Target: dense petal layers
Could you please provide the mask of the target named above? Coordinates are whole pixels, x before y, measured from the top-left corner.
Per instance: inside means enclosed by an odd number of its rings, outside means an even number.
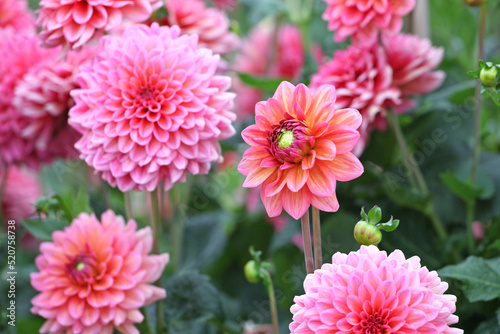
[[[108,210],[101,217],[101,222],[93,215],[82,213],[63,231],[53,232],[53,242],[45,242],[40,245],[41,254],[34,260],[40,272],[31,274],[31,284],[40,293],[32,299],[32,312],[47,319],[39,332],[62,333],[112,333],[114,328],[125,334],[139,333],[133,324],[142,322],[143,318],[139,308],[166,297],[166,291],[150,284],[159,278],[169,260],[168,254],[148,255],[152,248],[152,230],[148,227],[137,231],[136,221],[130,220],[126,223],[123,218]]]
[[[140,25],[128,27],[121,36],[109,36],[102,38],[102,51],[91,64],[82,68],[79,78],[82,88],[71,92],[77,104],[70,110],[70,124],[83,135],[76,145],[81,157],[110,183],[125,192],[132,189],[152,191],[163,181],[165,190],[170,189],[175,182],[184,181],[187,173],[196,174],[208,172],[211,163],[220,159],[220,146],[218,141],[229,137],[235,133],[231,123],[235,116],[230,110],[234,94],[227,92],[231,78],[215,74],[220,57],[207,49],[197,47],[197,36],[180,35],[179,27],[161,27],[154,22],[151,27]]]
[[[267,101],[259,102],[256,107],[256,123],[243,130],[242,137],[251,147],[246,151],[238,167],[239,171],[246,176],[243,187],[256,187],[261,185],[261,196],[269,216],[274,217],[279,215],[283,209],[293,217],[298,220],[311,205],[325,211],[337,211],[339,206],[335,193],[336,181],[349,181],[361,175],[364,169],[360,162],[350,151],[356,145],[360,134],[355,130],[361,125],[361,117],[358,111],[354,109],[335,110],[335,88],[330,85],[323,85],[312,91],[302,84],[295,86],[287,82],[282,82],[273,97]]]
[[[421,265],[418,256],[406,259],[401,251],[397,250],[388,255],[385,251],[381,251],[375,246],[361,246],[359,251],[347,254],[337,253],[333,255],[331,264],[325,264],[313,273],[308,275],[304,282],[305,294],[294,298],[295,303],[291,308],[293,320],[289,327],[292,334],[335,333],[407,334],[414,333],[459,334],[464,331],[449,326],[458,322],[458,317],[454,316],[456,296],[444,294],[448,287],[447,282],[442,282],[435,271],[430,271]]]

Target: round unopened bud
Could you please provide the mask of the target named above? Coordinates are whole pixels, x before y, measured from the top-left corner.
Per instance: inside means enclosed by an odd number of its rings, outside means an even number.
[[[249,260],[246,264],[244,268],[244,272],[247,279],[250,283],[259,283],[261,280],[259,273],[259,267],[258,269],[256,262],[253,260]]]
[[[495,65],[491,67],[483,67],[480,72],[480,79],[483,85],[487,87],[494,87],[498,84],[496,78],[498,74],[498,69]]]
[[[464,0],[464,3],[470,6],[478,6],[482,4],[483,4],[484,0]]]
[[[359,221],[356,225],[354,229],[354,236],[357,242],[363,245],[378,245],[382,239],[382,234],[380,230],[376,226],[364,221]]]

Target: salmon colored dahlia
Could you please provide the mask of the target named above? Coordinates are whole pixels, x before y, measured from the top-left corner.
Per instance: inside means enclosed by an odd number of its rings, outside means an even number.
[[[448,287],[447,283],[440,280],[436,271],[429,271],[426,267],[422,267],[417,256],[407,259],[401,251],[397,250],[388,255],[385,251],[381,251],[375,246],[361,246],[359,251],[347,254],[337,253],[333,255],[332,264],[325,264],[313,273],[308,275],[304,282],[305,294],[294,298],[295,303],[291,308],[293,320],[289,327],[292,334],[366,333],[375,334],[413,334],[417,333],[448,334],[461,334],[464,330],[448,327],[458,322],[458,317],[454,315],[456,299],[454,295],[444,294]]]
[[[71,48],[77,48],[83,46],[97,34],[101,34],[114,28],[120,25],[125,18],[133,22],[141,22],[147,20],[151,15],[154,10],[160,8],[162,4],[162,0],[94,0],[90,1],[72,0],[41,0],[40,5],[39,15],[37,23],[42,27],[41,37],[46,47],[52,47],[62,45]]]
[[[411,12],[415,6],[415,0],[322,0],[327,3],[327,7],[322,17],[328,22],[328,30],[335,30],[335,42],[343,42],[347,37],[351,36],[353,44],[364,45],[371,44],[376,41],[379,31],[394,34],[399,33],[403,25],[403,16]]]
[[[311,204],[322,211],[335,212],[340,207],[335,194],[336,181],[349,181],[362,175],[363,167],[359,160],[350,152],[358,142],[359,134],[356,129],[361,125],[362,117],[356,109],[336,109],[335,100],[335,87],[331,85],[324,85],[311,92],[303,83],[296,87],[288,82],[282,82],[273,97],[256,105],[256,124],[248,127],[242,133],[243,140],[251,146],[244,154],[238,169],[246,178],[243,187],[256,187],[261,185],[261,196],[269,216],[274,217],[279,215],[283,209],[295,219],[302,217]]]
[[[40,293],[32,299],[33,307],[30,311],[47,319],[39,331],[43,333],[78,333],[111,334],[114,328],[124,334],[139,334],[134,324],[142,322],[144,318],[139,308],[166,297],[165,290],[150,284],[159,279],[169,259],[168,254],[148,255],[152,248],[153,241],[151,228],[147,227],[138,231],[135,220],[130,220],[125,224],[124,219],[109,210],[101,215],[101,222],[93,215],[82,213],[63,231],[53,232],[53,242],[43,242],[40,247],[41,254],[36,258],[35,262],[40,272],[31,274],[31,284]]]
[[[178,27],[164,27],[154,23],[150,26],[137,25],[127,28],[121,36],[105,36],[102,40],[102,51],[91,64],[81,68],[79,82],[82,88],[71,92],[77,104],[70,110],[70,124],[83,135],[76,145],[81,157],[110,183],[123,191],[131,190],[154,191],[163,180],[165,190],[170,189],[175,182],[184,181],[187,173],[195,174],[208,173],[211,163],[219,160],[221,154],[219,140],[232,136],[235,132],[231,124],[235,116],[230,110],[234,94],[227,92],[231,78],[215,74],[220,57],[207,49],[197,47],[197,36],[181,35]]]

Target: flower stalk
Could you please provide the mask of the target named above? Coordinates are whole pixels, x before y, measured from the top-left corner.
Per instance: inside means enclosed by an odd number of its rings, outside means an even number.
[[[131,193],[129,192],[124,192],[124,202],[125,206],[126,218],[128,220],[133,219],[133,214],[131,197]]]
[[[275,295],[274,288],[271,276],[267,270],[263,269],[262,269],[264,276],[264,277],[263,281],[266,286],[269,298],[270,305],[271,319],[272,317],[273,332],[275,334],[279,334],[278,318],[277,305]]]
[[[159,240],[161,232],[160,229],[161,216],[160,214],[159,203],[160,195],[159,188],[157,188],[152,192],[150,193],[151,207],[151,223],[153,231],[153,254],[159,254]],[[163,300],[161,299],[157,301],[156,309],[157,323],[157,333],[163,333]],[[162,286],[162,281],[161,276],[156,283],[157,286],[161,288]]]
[[[309,211],[308,209],[302,217],[301,221],[303,240],[304,252],[306,268],[307,273],[309,274],[314,272],[314,264],[312,248],[311,237],[309,217]]]
[[[322,250],[321,235],[320,214],[320,210],[313,206],[312,209],[312,215],[313,233],[314,255],[314,259],[315,269],[320,269],[322,265]]]

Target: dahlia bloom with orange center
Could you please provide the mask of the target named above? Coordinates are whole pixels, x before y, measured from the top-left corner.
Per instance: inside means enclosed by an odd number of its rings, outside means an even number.
[[[237,169],[247,177],[243,187],[256,187],[261,185],[261,196],[269,216],[274,217],[279,215],[283,209],[295,219],[299,219],[311,205],[321,210],[331,212],[338,211],[339,205],[335,193],[336,181],[348,181],[358,177],[363,173],[363,166],[351,152],[360,137],[356,129],[361,125],[362,117],[356,109],[335,109],[335,86],[324,85],[311,92],[305,85],[300,84],[296,87],[288,82],[282,82],[273,97],[256,105],[256,124],[248,127],[242,133],[243,140],[251,146],[244,154]]]
[[[34,261],[41,272],[31,273],[31,285],[41,293],[32,299],[33,307],[30,311],[47,319],[39,332],[67,333],[111,334],[115,328],[122,333],[129,334],[139,333],[134,324],[142,322],[143,316],[139,308],[166,297],[165,290],[150,284],[159,278],[169,260],[168,254],[148,255],[152,248],[153,240],[151,228],[147,227],[137,231],[136,221],[130,220],[125,224],[124,219],[107,210],[101,217],[102,224],[94,215],[82,213],[63,231],[53,232],[53,242],[45,242],[40,245],[41,254]]]

